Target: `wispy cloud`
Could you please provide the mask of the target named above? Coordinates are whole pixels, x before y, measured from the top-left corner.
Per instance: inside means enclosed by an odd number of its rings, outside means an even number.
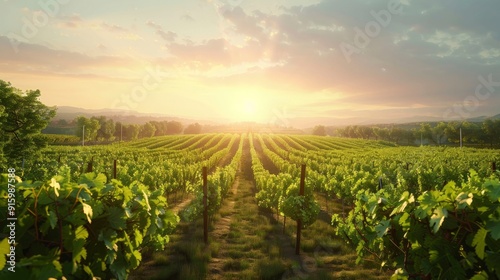
[[[360,116],[370,117],[370,112],[394,116],[397,109],[407,114],[440,115],[443,109],[463,100],[476,89],[478,75],[494,74],[494,80],[500,80],[500,30],[497,18],[500,2],[491,0],[476,3],[464,0],[450,1],[402,1],[402,15],[393,15],[389,24],[348,63],[340,47],[343,42],[353,43],[359,30],[365,30],[368,22],[376,22],[373,14],[387,8],[388,1],[300,1],[256,2],[244,1],[233,6],[231,1],[185,1],[176,4],[140,5],[127,2],[120,6],[95,2],[91,4],[74,3],[65,7],[36,38],[25,40],[19,47],[23,55],[13,56],[8,35],[13,30],[22,30],[23,18],[30,19],[42,10],[34,4],[7,3],[15,8],[15,16],[6,17],[4,26],[0,28],[0,69],[8,78],[10,73],[28,73],[32,75],[90,75],[101,78],[134,79],[145,65],[158,65],[178,78],[177,92],[205,92],[216,95],[222,92],[237,92],[253,89],[265,91],[278,103],[288,104],[297,99],[296,111],[304,103],[301,113],[325,117],[341,110],[345,115],[349,107]],[[494,105],[500,97],[495,93],[488,101],[481,101],[480,107],[491,114],[498,110]]]

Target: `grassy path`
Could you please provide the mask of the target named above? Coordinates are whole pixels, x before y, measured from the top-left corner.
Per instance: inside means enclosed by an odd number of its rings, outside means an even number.
[[[341,205],[335,202],[330,202],[330,207],[326,208],[325,198],[319,200],[322,205],[322,210],[318,219],[314,224],[303,230],[301,252],[299,256],[295,255],[295,237],[296,223],[288,218],[283,234],[283,217],[278,218],[268,211],[259,208],[255,199],[255,189],[248,144],[248,139],[243,148],[242,162],[235,183],[225,199],[219,212],[211,221],[208,246],[203,243],[202,219],[192,222],[181,221],[175,233],[171,235],[171,241],[163,252],[145,252],[145,261],[138,270],[134,272],[130,279],[205,279],[213,280],[234,279],[242,280],[247,279],[388,279],[390,275],[381,272],[374,266],[366,265],[362,267],[355,264],[356,254],[341,240],[336,237],[330,224],[331,212],[341,210]]]

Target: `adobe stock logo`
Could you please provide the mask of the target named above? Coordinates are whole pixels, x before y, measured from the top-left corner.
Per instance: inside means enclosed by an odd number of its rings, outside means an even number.
[[[157,64],[156,68],[148,67],[145,69],[147,73],[142,77],[141,83],[135,85],[130,91],[131,92],[121,94],[119,98],[112,104],[112,109],[125,110],[129,110],[136,109],[142,101],[143,102],[149,96],[150,92],[158,88],[165,78],[169,77],[169,73],[164,71]]]
[[[60,7],[70,2],[70,0],[41,0],[37,2],[40,10],[34,12],[31,18],[23,17],[22,19],[23,23],[21,27],[21,35],[20,35],[11,31],[8,35],[11,45],[15,53],[19,53],[19,46],[22,41],[28,41],[36,36],[41,28],[45,27],[49,22],[50,18],[54,18],[60,11]]]
[[[480,105],[480,102],[484,102],[490,98],[492,94],[496,92],[495,87],[500,87],[500,82],[493,81],[493,75],[490,73],[486,79],[482,76],[478,76],[478,80],[479,82],[476,87],[474,93],[464,98],[463,102],[456,103],[450,108],[446,110],[443,114],[443,120],[464,119],[470,117],[472,113],[478,109]]]
[[[387,5],[387,9],[376,12],[372,10],[370,13],[374,19],[366,23],[363,30],[357,27],[354,28],[355,35],[354,37],[353,44],[343,42],[339,45],[342,52],[348,63],[350,63],[352,59],[351,56],[354,54],[360,54],[370,43],[372,39],[376,37],[381,33],[382,29],[387,27],[390,23],[393,15],[397,15],[402,13],[402,5],[400,1],[396,0],[390,0]]]

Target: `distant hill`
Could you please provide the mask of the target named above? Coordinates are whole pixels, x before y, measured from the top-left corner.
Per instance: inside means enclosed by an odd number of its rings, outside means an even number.
[[[434,124],[443,121],[447,121],[439,117],[429,116],[415,116],[390,120],[373,118],[369,120],[361,118],[330,118],[326,117],[320,118],[288,118],[286,125],[289,128],[284,128],[267,124],[233,123],[218,123],[213,121],[192,119],[176,117],[163,114],[149,114],[126,110],[108,109],[100,109],[96,110],[65,106],[59,106],[56,115],[52,122],[54,124],[63,119],[69,124],[65,126],[57,125],[51,125],[43,131],[46,133],[67,134],[74,134],[75,125],[71,123],[79,116],[91,117],[94,116],[105,116],[112,119],[116,122],[121,122],[127,124],[143,124],[150,121],[176,121],[180,122],[185,126],[197,122],[204,126],[204,132],[241,132],[246,131],[280,133],[310,133],[313,127],[321,124],[326,126],[332,130],[350,125],[372,126],[385,127],[395,125],[405,129],[418,128],[422,122],[428,122]],[[465,119],[469,122],[482,122],[487,119],[500,119],[500,114],[492,116],[481,116]]]
[[[343,122],[339,122],[334,125],[326,125],[327,130],[329,135],[335,135],[335,130],[339,128],[343,128],[350,125],[359,126],[370,126],[383,128],[386,127],[398,127],[407,130],[409,130],[414,128],[419,129],[421,123],[429,123],[433,126],[440,122],[450,122],[456,120],[443,120],[442,118],[432,117],[416,116],[414,117],[394,120],[394,122],[387,122],[379,121],[381,122],[374,121],[370,122],[364,121],[357,121],[349,123]],[[482,116],[470,118],[463,120],[472,123],[481,123],[488,119],[496,120],[500,119],[500,114],[492,116]],[[314,125],[308,124],[311,126],[302,130],[306,133],[311,134],[313,130]]]
[[[95,116],[105,116],[117,122],[121,122],[125,124],[139,124],[141,125],[150,121],[178,121],[185,127],[193,123],[198,123],[202,125],[204,133],[219,133],[223,132],[230,133],[258,132],[271,133],[296,134],[303,134],[302,130],[291,128],[286,128],[278,126],[274,126],[267,124],[260,124],[251,122],[235,123],[220,123],[204,120],[199,120],[175,117],[159,114],[148,114],[132,111],[128,111],[108,109],[93,110],[75,107],[65,106],[58,107],[56,115],[49,126],[42,133],[53,134],[62,134],[71,135],[75,134],[76,125],[73,121],[80,116],[84,116],[88,118]]]
[[[54,121],[65,120],[69,122],[80,116],[90,117],[95,116],[105,116],[114,120],[127,124],[143,124],[150,121],[178,121],[186,125],[197,122],[201,124],[213,124],[212,122],[201,120],[197,120],[175,117],[162,114],[149,114],[132,111],[112,109],[100,109],[96,110],[67,106],[57,107],[57,112]]]

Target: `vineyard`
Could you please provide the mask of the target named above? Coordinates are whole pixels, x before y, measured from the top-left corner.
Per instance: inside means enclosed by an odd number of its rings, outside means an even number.
[[[9,263],[13,244],[9,243],[9,227],[3,227],[0,236],[0,279],[11,279],[9,268],[15,266],[16,279],[46,279],[50,278],[83,279],[235,279],[360,279],[500,279],[500,172],[495,169],[500,160],[500,150],[435,147],[398,147],[389,142],[299,135],[243,134],[201,134],[146,138],[136,141],[89,147],[51,146],[43,150],[41,156],[15,167],[3,166],[2,185],[13,186],[1,189],[0,216],[2,223],[15,214],[15,264]]]

